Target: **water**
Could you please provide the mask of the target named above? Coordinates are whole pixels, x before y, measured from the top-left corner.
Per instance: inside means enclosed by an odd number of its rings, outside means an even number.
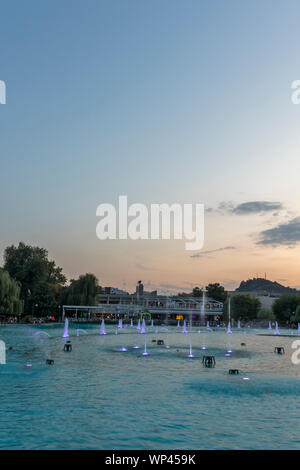
[[[147,333],[146,332],[146,328],[145,319],[142,320],[142,325],[140,333],[143,334]]]
[[[200,317],[201,319],[201,323],[204,324],[205,318],[205,313],[206,297],[206,291],[204,286],[203,288],[202,302],[201,309]]]
[[[63,338],[65,338],[69,337],[68,328],[69,322],[67,317],[65,320],[65,322],[63,336]]]
[[[275,336],[261,336],[249,329],[244,332],[233,328],[229,337],[224,328],[214,328],[212,332],[206,332],[206,351],[202,351],[202,334],[197,334],[198,329],[191,329],[193,361],[188,358],[190,347],[188,337],[175,327],[159,330],[158,337],[170,345],[170,349],[158,346],[151,339],[158,339],[154,330],[142,336],[136,330],[123,329],[122,334],[114,335],[116,326],[107,325],[106,336],[99,336],[99,325],[85,325],[86,334],[76,337],[76,328],[69,324],[69,333],[73,347],[72,353],[63,353],[64,340],[61,336],[63,326],[30,327],[15,325],[0,328],[0,338],[7,343],[7,365],[0,365],[0,449],[237,449],[300,449],[299,405],[300,385],[300,367],[291,363],[292,343],[298,335],[296,329],[294,338]],[[203,368],[201,362],[203,354],[215,355],[217,366],[213,369]],[[274,346],[284,346],[285,354],[281,356],[274,353]],[[228,373],[229,368],[240,368],[240,375],[231,377]],[[45,360],[50,355],[55,361],[53,366],[46,365]],[[226,358],[229,340],[232,353]],[[52,339],[43,334],[35,335],[39,331],[46,332]],[[148,356],[144,360],[145,343]],[[268,333],[267,328],[257,333]],[[143,347],[133,349],[136,344]]]
[[[100,330],[100,335],[106,335],[106,331],[104,319],[102,319]]]

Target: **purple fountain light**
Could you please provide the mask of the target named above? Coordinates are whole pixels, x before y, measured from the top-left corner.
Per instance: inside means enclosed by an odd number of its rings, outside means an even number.
[[[102,319],[102,321],[100,329],[100,335],[106,335],[106,333],[104,319]]]
[[[65,338],[69,337],[69,334],[68,329],[69,323],[68,318],[65,319],[64,332],[62,337]]]
[[[144,320],[143,318],[141,330],[140,332],[141,334],[145,334],[146,332],[145,318]]]

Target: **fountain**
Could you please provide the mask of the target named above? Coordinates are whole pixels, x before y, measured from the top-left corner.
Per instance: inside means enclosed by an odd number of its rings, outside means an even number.
[[[105,324],[104,319],[102,319],[100,330],[100,335],[106,335]]]
[[[210,329],[210,325],[208,320],[207,323],[206,328],[209,329]]]
[[[299,334],[300,332],[300,323],[298,323],[298,329],[297,330]]]
[[[188,357],[190,358],[194,358],[194,355],[192,351],[192,342],[191,333],[190,335],[190,339],[189,352]]]
[[[274,334],[277,335],[279,335],[280,334],[277,321],[275,323],[275,330]]]
[[[65,338],[69,337],[69,334],[68,329],[69,323],[68,318],[65,319],[64,332],[62,337]]]
[[[154,326],[154,322],[152,318],[151,323],[151,328],[155,327]]]
[[[187,333],[186,323],[185,319],[184,321],[182,333],[185,333],[183,334]]]
[[[139,331],[141,329],[140,320],[141,319],[138,319],[138,323],[137,328]]]
[[[180,320],[178,320],[177,324],[177,328],[180,328]]]
[[[122,329],[123,328],[122,319],[119,319],[118,326],[118,328]]]
[[[142,324],[141,331],[140,332],[141,334],[145,334],[146,332],[145,319],[143,319]]]
[[[229,295],[228,302],[228,316],[229,320],[227,330],[227,334],[232,334],[231,327],[231,299]]]
[[[237,328],[240,329],[241,328],[240,321],[239,319],[238,322]]]
[[[203,294],[202,298],[201,313],[200,312],[201,319],[201,323],[203,322],[204,325],[205,319],[205,310],[206,298],[206,294],[205,287],[203,287]]]
[[[270,320],[269,323],[268,329],[271,330],[272,330],[272,326]]]
[[[133,320],[131,318],[130,325],[131,329],[133,326]]]
[[[146,346],[146,339],[145,341],[144,352],[141,354],[144,356],[148,356],[148,354]]]
[[[76,336],[79,337],[80,336],[80,332],[85,333],[83,334],[88,334],[85,330],[81,329],[76,329]]]

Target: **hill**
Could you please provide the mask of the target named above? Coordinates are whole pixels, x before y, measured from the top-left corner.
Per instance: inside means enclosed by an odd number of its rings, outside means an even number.
[[[266,292],[270,294],[291,294],[300,293],[295,288],[287,287],[275,281],[271,281],[264,278],[253,278],[246,281],[242,281],[239,286],[236,290],[236,292],[257,291],[262,291]]]

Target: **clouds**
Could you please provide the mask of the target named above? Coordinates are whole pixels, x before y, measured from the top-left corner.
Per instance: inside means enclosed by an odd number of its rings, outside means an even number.
[[[261,213],[266,212],[277,211],[281,209],[283,209],[283,207],[282,203],[278,202],[262,201],[254,201],[250,202],[246,202],[238,205],[232,209],[232,212],[237,215],[244,215]]]
[[[219,203],[219,204],[217,209],[208,208],[207,211],[208,213],[212,212],[216,212],[220,214],[227,215],[248,215],[261,214],[273,212],[275,213],[272,215],[278,215],[280,210],[284,209],[284,205],[280,202],[266,201],[252,201],[236,204],[231,201],[223,201]]]
[[[218,249],[203,251],[192,255],[189,257],[194,258],[207,257],[208,255],[223,251],[234,250],[237,248],[233,246],[224,246],[226,247],[216,248]]]
[[[282,223],[273,228],[262,231],[259,235],[259,241],[256,243],[259,245],[268,245],[275,246],[286,245],[290,246],[295,245],[300,241],[300,217],[297,217],[285,223]]]

